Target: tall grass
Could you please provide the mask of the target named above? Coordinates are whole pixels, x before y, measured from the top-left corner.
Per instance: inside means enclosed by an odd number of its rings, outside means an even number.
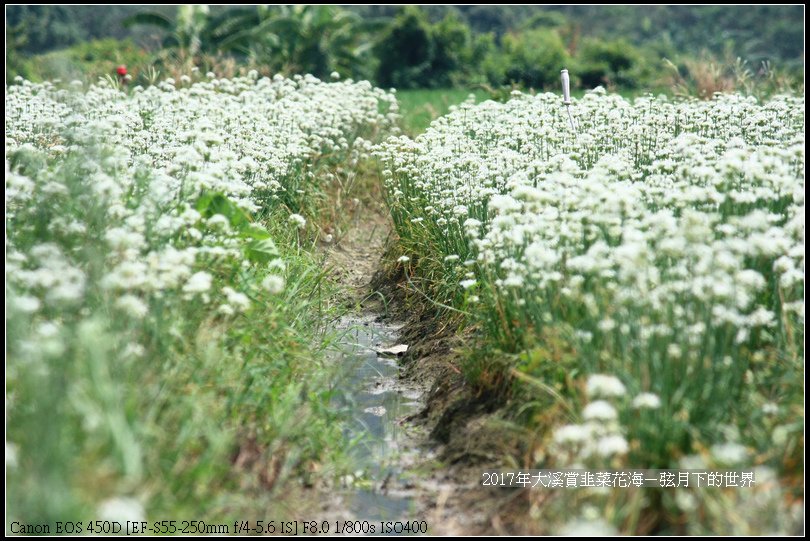
[[[581,464],[593,466],[677,467],[691,456],[715,466],[726,460],[745,466],[765,464],[792,480],[803,474],[795,453],[802,448],[801,425],[794,415],[802,401],[803,341],[804,198],[803,99],[780,97],[759,105],[755,99],[728,94],[709,102],[644,98],[629,101],[597,90],[574,103],[577,132],[572,132],[557,95],[520,96],[506,103],[465,104],[414,139],[391,138],[379,151],[392,217],[413,279],[437,301],[468,313],[468,323],[480,329],[480,341],[467,356],[464,375],[481,393],[497,391],[512,399],[513,412],[540,443],[523,467]],[[622,496],[603,509],[613,523],[634,532],[642,509],[667,510],[684,520],[685,504],[665,495],[655,504],[632,505]],[[615,381],[610,402],[599,402],[605,381]]]
[[[664,61],[666,71],[661,83],[670,89],[677,96],[693,96],[702,99],[711,99],[716,93],[739,92],[763,99],[776,94],[791,93],[802,93],[804,88],[800,77],[796,74],[773,66],[770,62],[764,61],[757,66],[739,58],[727,57],[720,59],[705,52],[699,56],[682,60],[677,65],[668,59]]]
[[[311,243],[321,195],[336,170],[362,160],[364,139],[387,127],[385,95],[369,86],[251,78],[176,88],[172,84],[129,95],[110,87],[92,87],[86,91],[23,82],[7,94],[7,389],[8,518],[27,524],[96,519],[135,520],[142,518],[264,519],[291,504],[290,493],[307,485],[327,486],[348,468],[342,436],[342,413],[331,408],[335,369],[324,355],[333,338],[323,326],[340,309],[331,302],[335,292]],[[252,109],[240,101],[258,98]],[[229,122],[231,111],[245,111]]]

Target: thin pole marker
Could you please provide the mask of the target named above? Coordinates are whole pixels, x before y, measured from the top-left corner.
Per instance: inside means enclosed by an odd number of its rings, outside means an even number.
[[[568,71],[567,69],[562,69],[561,72],[562,87],[563,93],[563,102],[566,107],[566,109],[571,127],[573,131],[577,131],[572,117],[570,111],[571,100],[570,95],[570,81]]]

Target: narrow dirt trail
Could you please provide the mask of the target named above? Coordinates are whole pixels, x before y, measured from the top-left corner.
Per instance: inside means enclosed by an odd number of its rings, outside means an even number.
[[[333,278],[346,289],[346,301],[356,303],[360,302],[371,293],[371,278],[378,269],[391,229],[390,219],[385,215],[381,204],[363,203],[355,200],[356,206],[350,210],[351,214],[344,227],[344,231],[326,248],[327,258],[326,265],[332,269]]]
[[[391,232],[390,221],[381,205],[367,204],[354,209],[342,236],[326,248],[326,264],[332,269],[333,278],[345,287],[345,302],[355,307],[351,314],[337,324],[337,330],[346,330],[345,353],[339,362],[347,362],[346,371],[357,387],[354,391],[358,421],[346,437],[357,436],[352,431],[367,430],[371,445],[361,453],[360,459],[372,473],[361,488],[337,498],[330,511],[338,516],[360,520],[425,520],[432,535],[459,535],[505,533],[490,513],[496,495],[480,486],[480,473],[485,467],[475,467],[462,461],[449,465],[438,460],[443,448],[429,437],[441,412],[428,412],[446,379],[439,377],[443,370],[454,370],[439,352],[429,356],[427,370],[420,371],[419,359],[410,354],[406,365],[376,354],[375,350],[382,346],[409,340],[423,332],[413,321],[405,322],[403,306],[395,306],[397,300],[374,290],[371,280],[381,267],[382,257]]]

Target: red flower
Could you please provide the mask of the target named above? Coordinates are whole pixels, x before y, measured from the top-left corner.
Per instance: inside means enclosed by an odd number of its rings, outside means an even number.
[[[127,69],[125,65],[119,65],[116,70],[118,75],[123,77],[123,76],[127,75]]]

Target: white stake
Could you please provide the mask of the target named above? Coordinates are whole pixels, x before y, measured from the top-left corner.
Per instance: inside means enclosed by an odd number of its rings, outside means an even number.
[[[571,104],[570,93],[570,83],[568,71],[567,69],[561,70],[562,86],[563,91],[564,105],[568,106]]]
[[[571,126],[572,130],[576,131],[576,129],[570,111],[571,100],[570,95],[570,81],[568,71],[567,69],[561,69],[561,75],[564,104],[566,108]]]

